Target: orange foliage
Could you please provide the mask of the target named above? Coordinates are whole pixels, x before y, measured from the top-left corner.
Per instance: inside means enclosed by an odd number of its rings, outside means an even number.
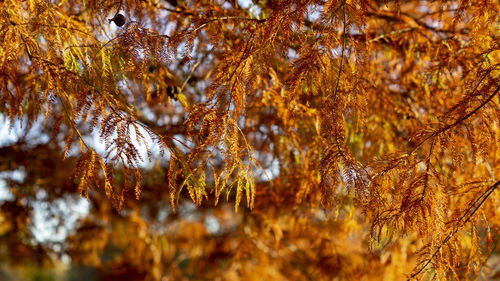
[[[500,4],[496,1],[284,0],[245,1],[227,0],[94,0],[78,1],[6,0],[0,2],[0,111],[8,118],[11,128],[24,121],[24,135],[15,143],[2,146],[1,171],[23,170],[26,175],[22,181],[7,181],[14,198],[2,201],[0,233],[6,256],[13,262],[35,254],[41,262],[54,259],[49,253],[69,254],[74,264],[93,266],[102,280],[378,280],[472,280],[498,277],[500,210],[500,98],[500,50],[498,28]],[[46,191],[49,203],[76,194],[87,197],[91,204],[90,213],[81,219],[59,249],[22,238],[29,234],[31,202],[39,200],[40,191]],[[27,138],[29,130],[46,137],[46,141]]]

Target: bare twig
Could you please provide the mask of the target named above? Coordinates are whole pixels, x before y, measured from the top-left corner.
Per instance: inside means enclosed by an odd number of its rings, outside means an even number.
[[[192,68],[190,73],[186,79],[184,81],[179,91],[181,94],[182,92],[189,80],[192,76],[192,75],[198,66],[200,65],[201,61],[199,61],[195,63]]]
[[[382,34],[376,37],[369,40],[368,42],[375,42],[393,35],[396,35],[408,32],[415,30],[415,28],[413,27],[408,27],[410,28],[405,28],[397,30],[392,31],[387,33]]]
[[[109,20],[110,23],[116,18],[120,11],[123,3],[123,0],[120,0],[120,2],[116,12],[115,12],[114,16],[110,19]]]
[[[238,16],[226,16],[224,17],[215,18],[210,20],[209,20],[206,22],[193,29],[190,33],[194,33],[201,29],[202,29],[212,22],[228,20],[241,20],[252,21],[256,22],[261,23],[266,21],[266,19],[258,19],[246,17]]]

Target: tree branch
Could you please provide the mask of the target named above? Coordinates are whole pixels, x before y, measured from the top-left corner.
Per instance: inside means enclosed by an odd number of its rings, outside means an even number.
[[[445,244],[457,233],[459,229],[469,221],[488,198],[498,187],[500,185],[500,181],[497,182],[488,188],[487,188],[485,192],[475,200],[458,221],[458,222],[454,228],[443,241],[433,253],[430,258],[426,261],[422,267],[410,276],[407,280],[408,281],[414,278],[422,272],[432,261]]]

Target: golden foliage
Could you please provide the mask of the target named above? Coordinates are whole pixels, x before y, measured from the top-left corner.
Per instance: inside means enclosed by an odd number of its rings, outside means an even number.
[[[27,120],[27,131],[40,119],[51,134],[51,141],[62,146],[63,158],[77,158],[73,173],[78,183],[74,191],[104,205],[98,198],[102,192],[118,212],[129,209],[128,222],[104,222],[123,224],[141,241],[128,245],[126,240],[116,242],[125,252],[110,268],[125,261],[150,280],[181,279],[187,275],[231,280],[294,279],[398,280],[418,278],[444,280],[475,279],[485,274],[488,257],[499,254],[497,243],[499,234],[500,120],[499,1],[282,0],[272,1],[165,1],[99,0],[77,1],[4,0],[0,4],[0,108],[13,129],[16,120]],[[173,212],[180,212],[187,197],[201,210],[214,203],[213,210],[226,210],[219,197],[234,203],[234,224],[239,233],[227,232],[224,242],[212,239],[203,225],[181,218],[162,235],[155,232],[139,213],[137,205],[163,203],[165,191]],[[84,244],[81,249],[70,248],[95,266],[103,266],[94,252],[105,248],[103,241],[98,245]],[[210,272],[195,265],[209,264],[216,254],[232,256]],[[188,253],[193,263],[183,268],[178,253]],[[124,15],[123,25],[112,20],[119,14]],[[109,215],[111,209],[96,211]],[[99,139],[102,148],[91,139]],[[137,201],[127,198],[131,192]],[[139,256],[129,256],[132,250]]]

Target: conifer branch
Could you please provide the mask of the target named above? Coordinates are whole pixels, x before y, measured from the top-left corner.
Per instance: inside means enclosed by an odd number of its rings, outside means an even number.
[[[478,106],[467,114],[453,122],[452,124],[446,125],[440,129],[436,131],[424,139],[418,144],[415,147],[409,154],[410,155],[420,147],[428,140],[439,135],[444,132],[449,130],[462,123],[477,112],[478,111],[494,98],[495,95],[499,92],[500,88],[500,86],[496,88],[496,89],[493,93]]]
[[[62,106],[66,117],[68,122],[73,129],[74,129],[78,136],[81,141],[87,149],[88,151],[92,151],[93,149],[88,146],[84,140],[82,135],[80,131],[77,129],[75,124],[73,120],[70,115],[66,105],[65,104],[62,98],[58,95],[58,99],[60,100]]]
[[[431,163],[431,159],[435,143],[435,138],[431,143],[428,156],[426,162],[426,169],[424,177],[424,184],[421,197],[421,202],[425,197],[428,186],[429,176],[430,167]]]
[[[337,100],[337,96],[339,84],[341,76],[343,66],[343,62],[344,58],[346,36],[344,36],[343,37],[342,42],[341,57],[338,74],[337,78],[336,83],[334,94],[334,104],[335,104]],[[345,0],[343,3],[343,34],[345,35],[346,33],[346,19]]]
[[[342,71],[343,67],[344,56],[345,48],[346,36],[343,36],[342,42],[342,46],[340,62],[338,74],[335,87],[334,94],[333,108],[332,109],[333,111],[337,110],[338,94],[338,90]],[[344,0],[342,4],[343,6],[343,34],[346,34],[346,29],[347,31],[346,24],[347,26],[346,17],[346,5],[345,0]],[[338,128],[339,127],[335,126],[335,142],[341,156],[344,157],[344,155],[339,142],[338,139],[339,131],[338,133]]]
[[[498,187],[500,185],[500,181],[497,181],[496,183],[489,187],[475,200],[458,221],[454,228],[448,235],[440,244],[427,261],[414,273],[406,280],[408,281],[413,279],[417,276],[428,266],[437,255],[442,248],[458,231],[463,226],[469,221],[488,198]]]
[[[30,61],[32,61],[32,55],[27,44],[23,34],[20,34],[20,37],[23,42],[26,52]],[[8,14],[7,12],[7,17],[11,26],[16,27],[18,24],[11,20],[9,12]]]
[[[139,279],[175,278],[186,274],[194,278],[212,280],[227,272],[240,278],[264,275],[278,280],[288,268],[275,268],[267,262],[272,257],[298,265],[295,279],[308,279],[307,273],[314,272],[317,279],[378,279],[403,273],[403,278],[468,279],[481,270],[499,233],[491,203],[500,187],[491,169],[497,164],[491,153],[497,152],[498,54],[495,18],[490,11],[499,7],[496,1],[474,5],[451,5],[445,0],[428,1],[406,0],[349,1],[345,0],[253,1],[238,8],[238,1],[130,0],[88,0],[84,6],[74,1],[37,1],[33,2],[6,0],[7,10],[0,11],[0,109],[23,142],[21,155],[6,146],[7,159],[0,157],[0,170],[11,171],[25,167],[25,178],[10,187],[29,200],[39,200],[38,191],[46,191],[50,201],[79,193],[95,200],[76,231],[71,231],[68,252],[74,262],[94,261],[118,235],[123,238],[117,264],[102,266],[104,278],[113,280],[135,275]],[[22,227],[11,227],[24,219],[20,215],[32,205],[21,203],[15,209],[9,200],[0,203],[9,234],[18,235]],[[395,254],[401,248],[389,246],[410,234],[429,243],[408,248],[408,256],[419,254],[416,262]],[[250,267],[252,276],[224,265],[214,270],[197,270],[199,264],[209,268],[221,258],[234,257],[243,270]],[[7,252],[22,249],[5,258],[28,256],[32,243],[16,239],[7,241]],[[127,235],[107,230],[114,211],[106,207],[109,201],[117,209],[123,207],[120,217]],[[382,248],[386,255],[380,259],[369,259],[366,264],[343,268],[343,261],[361,259]],[[367,228],[374,243],[353,251],[342,240],[362,239]],[[247,210],[235,216],[217,201],[225,197],[237,208],[247,197]],[[246,253],[256,247],[272,244],[274,238],[275,248],[249,260]],[[40,145],[27,131],[51,136],[50,143]],[[104,154],[98,154],[89,139],[95,135],[104,146]],[[339,215],[334,223],[328,223],[327,209],[334,206]],[[161,220],[174,222],[164,231],[152,226]],[[80,231],[86,224],[99,224],[103,230]],[[61,167],[59,151],[73,164]],[[215,219],[219,226],[213,231],[206,218]],[[90,192],[104,180],[104,190]],[[155,256],[154,262],[133,258]],[[112,15],[118,28],[106,23]],[[484,235],[480,229],[483,224],[491,226]],[[78,189],[67,178],[79,179]],[[240,244],[250,235],[254,243]],[[139,201],[127,201],[134,192]],[[194,202],[193,209],[184,200]],[[133,19],[123,17],[128,11]],[[139,253],[129,256],[130,249]]]
[[[445,126],[435,131],[431,134],[426,137],[421,141],[410,151],[403,157],[398,160],[400,160],[390,167],[383,170],[380,174],[384,174],[400,165],[403,161],[401,160],[406,159],[412,155],[425,143],[430,139],[439,135],[442,133],[447,131],[460,124],[476,113],[478,111],[494,98],[494,96],[500,91],[500,85],[495,91],[478,106],[473,110],[467,114],[462,117],[458,119],[453,123]]]

